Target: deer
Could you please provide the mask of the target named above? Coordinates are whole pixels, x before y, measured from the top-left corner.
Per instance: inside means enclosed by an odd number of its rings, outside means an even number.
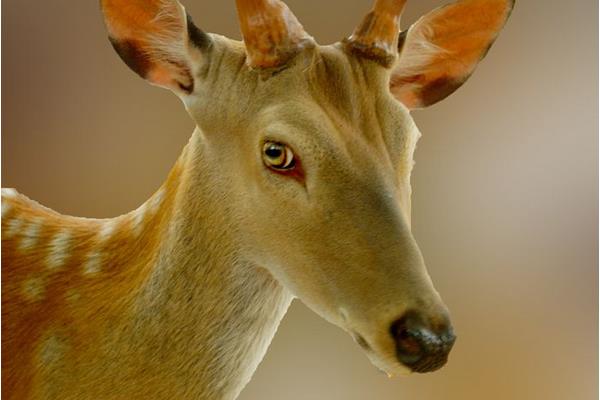
[[[151,84],[173,91],[197,125],[163,185],[135,211],[113,218],[99,219],[62,215],[9,188],[2,189],[2,395],[7,399],[235,399],[254,374],[292,300],[298,298],[321,317],[349,333],[376,368],[392,376],[435,371],[445,365],[456,338],[448,310],[432,282],[411,229],[411,175],[415,148],[420,134],[410,112],[436,103],[460,88],[486,54],[513,10],[514,0],[460,0],[429,12],[407,29],[399,27],[406,0],[377,0],[351,35],[332,45],[318,45],[281,0],[236,0],[243,42],[200,30],[178,0],[100,0],[101,9],[112,46],[130,69]]]

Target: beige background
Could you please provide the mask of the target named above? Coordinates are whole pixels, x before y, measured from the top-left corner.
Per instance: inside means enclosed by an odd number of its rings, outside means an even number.
[[[520,0],[502,36],[469,82],[457,93],[435,107],[414,113],[423,135],[416,154],[417,165],[413,182],[413,226],[435,282],[451,310],[459,338],[447,367],[437,373],[391,380],[376,372],[350,338],[296,302],[287,315],[265,359],[240,399],[335,399],[580,400],[597,398],[597,284],[598,280],[597,189],[597,27],[597,1]],[[2,6],[2,186],[14,187],[44,204],[65,213],[95,217],[112,216],[131,210],[145,200],[160,184],[192,131],[192,124],[176,97],[137,78],[117,58],[107,40],[96,0],[4,0]],[[288,0],[307,30],[324,44],[348,35],[370,5],[370,0]],[[233,1],[189,1],[184,2],[197,24],[207,30],[239,38]],[[405,22],[410,22],[442,1],[424,0],[409,2]]]

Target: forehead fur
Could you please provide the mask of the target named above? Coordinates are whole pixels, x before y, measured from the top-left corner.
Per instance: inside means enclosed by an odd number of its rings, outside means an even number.
[[[389,90],[389,70],[372,61],[356,57],[344,51],[341,45],[317,46],[306,49],[295,57],[283,70],[255,70],[247,66],[243,43],[212,34],[214,43],[210,56],[210,61],[203,70],[199,72],[202,83],[196,96],[186,105],[201,129],[207,133],[218,130],[220,134],[245,132],[250,129],[264,129],[268,124],[291,125],[297,137],[307,135],[314,142],[361,141],[396,165],[404,159],[412,159],[412,151],[419,134],[407,109],[392,96]],[[363,146],[356,150],[363,152]]]

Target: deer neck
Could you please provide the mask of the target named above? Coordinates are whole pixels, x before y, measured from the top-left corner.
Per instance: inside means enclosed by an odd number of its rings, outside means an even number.
[[[152,356],[158,370],[177,371],[177,375],[190,377],[179,381],[196,388],[186,388],[186,394],[193,394],[199,398],[222,399],[234,399],[248,381],[264,355],[280,322],[293,297],[265,270],[244,260],[236,243],[235,235],[228,222],[228,211],[222,206],[228,204],[227,193],[214,190],[222,184],[211,181],[208,165],[203,165],[203,139],[197,130],[174,168],[181,170],[170,175],[178,177],[177,188],[173,194],[172,205],[164,204],[171,214],[168,224],[162,226],[162,239],[155,258],[155,264],[136,302],[137,315],[133,322],[137,332],[143,332],[143,345],[161,349],[161,357]],[[173,365],[165,366],[166,359]]]

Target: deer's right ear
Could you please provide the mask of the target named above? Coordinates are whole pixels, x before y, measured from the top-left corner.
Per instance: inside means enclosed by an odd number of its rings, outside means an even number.
[[[201,50],[206,49],[210,43],[209,36],[195,27],[181,4],[176,0],[101,0],[101,6],[111,43],[119,55],[132,70],[152,84],[170,89],[178,93],[192,93],[194,86],[194,61]]]

